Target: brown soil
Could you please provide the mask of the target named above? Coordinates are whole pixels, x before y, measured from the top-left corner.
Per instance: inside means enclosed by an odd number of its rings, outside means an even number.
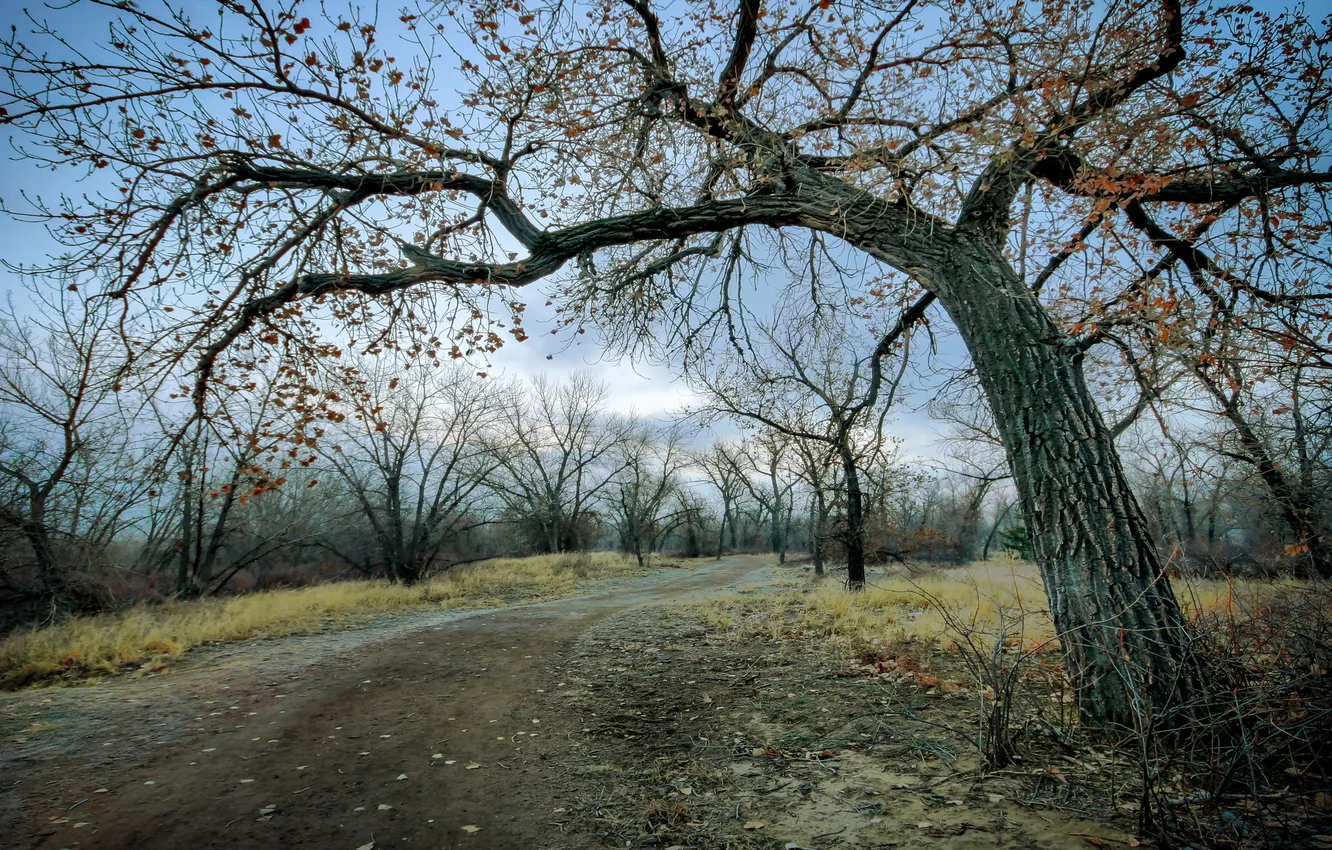
[[[736,557],[706,569],[668,572],[603,595],[465,616],[407,631],[396,627],[378,644],[335,639],[331,653],[307,638],[225,654],[221,662],[150,680],[113,680],[103,686],[32,692],[4,697],[0,711],[8,715],[0,816],[0,845],[18,848],[255,848],[293,846],[320,848],[400,847],[549,848],[581,846],[561,837],[548,818],[552,788],[568,782],[561,762],[572,728],[568,718],[540,711],[533,702],[542,690],[556,688],[560,672],[551,662],[592,624],[619,611],[726,585],[762,565],[759,558]],[[305,647],[312,657],[296,664],[285,645]],[[266,653],[277,656],[271,668],[261,661]]]
[[[974,697],[930,683],[958,672],[946,670],[947,659],[921,648],[923,685],[915,675],[880,676],[845,655],[846,645],[711,628],[697,605],[631,610],[590,627],[575,644],[564,672],[563,704],[584,716],[583,735],[571,742],[569,766],[577,781],[557,806],[562,829],[596,838],[585,846],[623,847],[778,848],[797,850],[839,848],[1040,848],[1054,850],[1144,846],[1121,828],[1103,821],[1115,798],[1105,794],[1106,767],[1075,760],[1048,743],[1025,741],[1023,762],[1006,771],[981,773],[975,739]],[[736,588],[732,600],[788,582],[781,573],[756,586]]]
[[[902,716],[922,704],[911,693],[885,693],[879,683],[838,677],[829,658],[804,649],[723,640],[704,627],[688,602],[758,592],[781,578],[761,557],[734,557],[708,568],[663,571],[597,595],[511,609],[398,618],[361,632],[263,642],[195,656],[185,668],[152,678],[15,694],[0,698],[0,846],[19,848],[472,848],[674,848],[1043,847],[1129,846],[1126,834],[1072,817],[1060,782],[998,777],[974,780],[964,734],[933,734],[930,720]]]

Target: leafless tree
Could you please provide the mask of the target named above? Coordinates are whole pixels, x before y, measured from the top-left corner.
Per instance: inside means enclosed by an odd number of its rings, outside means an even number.
[[[794,457],[792,441],[790,437],[775,429],[761,428],[737,445],[733,456],[742,474],[741,481],[749,495],[765,517],[769,532],[768,539],[771,550],[778,554],[779,563],[785,563],[790,533],[790,525],[794,509],[793,495],[800,478],[791,470]]]
[[[689,379],[703,393],[704,412],[752,421],[795,440],[826,444],[840,463],[840,485],[844,522],[840,537],[846,553],[849,587],[858,588],[865,584],[864,515],[861,470],[868,457],[874,456],[884,439],[883,421],[895,398],[905,372],[909,353],[904,346],[896,372],[885,376],[883,365],[891,350],[863,345],[849,316],[827,307],[812,309],[786,303],[771,323],[756,322],[748,338],[751,347],[733,357],[690,368]]]
[[[832,501],[841,489],[836,448],[825,441],[796,437],[795,442],[796,454],[799,460],[798,471],[810,493],[810,505],[807,518],[812,564],[816,575],[823,575],[825,571],[824,553],[827,540],[832,537],[831,519],[833,510]]]
[[[1328,522],[1332,501],[1332,371],[1316,368],[1308,357],[1263,364],[1229,346],[1223,336],[1204,354],[1181,352],[1209,403],[1203,409],[1227,422],[1229,432],[1217,450],[1251,469],[1270,495],[1274,511],[1284,525],[1291,542],[1286,552],[1301,573],[1322,577],[1332,576],[1332,527]]]
[[[310,541],[298,534],[294,516],[291,523],[272,522],[283,513],[275,509],[285,501],[276,495],[288,482],[287,469],[309,467],[317,457],[302,445],[286,449],[281,438],[283,412],[276,400],[280,383],[269,375],[234,393],[207,419],[192,417],[178,405],[155,403],[159,425],[169,437],[168,451],[159,461],[174,489],[173,498],[158,507],[179,517],[161,559],[176,561],[176,594],[186,598],[219,593],[240,571],[284,550],[297,548]]]
[[[745,491],[745,474],[735,447],[723,441],[717,441],[705,450],[695,453],[694,463],[702,472],[708,483],[716,490],[721,509],[716,554],[717,560],[723,556],[727,530],[732,534],[732,548],[736,547],[739,518],[736,505]]]
[[[495,520],[494,501],[486,482],[503,462],[486,442],[503,421],[500,406],[495,402],[496,382],[478,379],[472,370],[458,363],[445,366],[419,365],[406,369],[392,358],[363,359],[342,390],[355,400],[354,412],[330,433],[321,452],[326,463],[342,481],[358,509],[378,564],[391,580],[413,585],[436,568],[447,546],[465,532]],[[351,563],[356,556],[338,550]]]
[[[940,454],[935,466],[965,489],[958,512],[958,544],[965,557],[974,557],[976,546],[981,543],[983,514],[986,502],[995,485],[1012,478],[998,431],[983,401],[981,388],[970,375],[957,375],[935,394],[928,407],[931,417],[945,426]],[[994,536],[993,527],[986,538]]]
[[[488,442],[489,450],[499,463],[489,482],[509,510],[511,520],[532,525],[534,542],[542,552],[560,552],[584,549],[590,544],[589,526],[595,520],[594,507],[625,461],[618,450],[634,431],[632,420],[608,414],[605,409],[609,393],[607,386],[587,373],[576,373],[563,383],[543,376],[509,387],[501,401],[501,428]]]
[[[651,552],[667,525],[686,518],[669,516],[667,512],[681,492],[681,475],[689,460],[680,432],[675,428],[660,429],[638,420],[623,441],[616,446],[612,463],[618,470],[611,478],[602,498],[612,517],[623,551],[633,554],[640,566],[644,564],[645,550]]]
[[[74,570],[85,565],[133,520],[129,511],[152,483],[143,445],[137,445],[118,393],[130,369],[117,343],[113,305],[90,303],[63,289],[20,311],[11,299],[0,313],[0,521],[8,538],[4,582],[16,603],[31,596],[58,615],[72,603],[70,581]],[[32,569],[31,584],[19,577],[26,565]]]

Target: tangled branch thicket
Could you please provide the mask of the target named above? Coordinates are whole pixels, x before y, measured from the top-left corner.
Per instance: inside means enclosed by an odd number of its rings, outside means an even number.
[[[1214,683],[1205,701],[1184,707],[1175,717],[1184,718],[1164,735],[1141,734],[1123,747],[1140,755],[1142,776],[1141,827],[1148,833],[1247,846],[1256,843],[1275,847],[1321,823],[1324,833],[1332,817],[1328,770],[1332,749],[1332,594],[1322,585],[1280,589],[1253,599],[1231,592],[1217,603],[1198,610],[1193,619],[1195,650],[1201,655]]]

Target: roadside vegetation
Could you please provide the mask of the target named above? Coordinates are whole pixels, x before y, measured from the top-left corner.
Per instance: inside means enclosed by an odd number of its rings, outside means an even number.
[[[226,598],[208,598],[137,606],[121,612],[70,618],[54,626],[13,633],[0,643],[0,687],[8,689],[36,683],[81,680],[119,672],[158,671],[190,649],[206,645],[356,627],[383,615],[417,611],[457,610],[570,596],[594,581],[644,574],[636,561],[611,552],[582,553],[494,559],[459,567],[411,587],[381,579],[336,582],[301,588],[272,590]],[[680,566],[686,561],[653,559],[651,566]]]
[[[1008,555],[962,566],[926,565],[871,577],[863,592],[850,593],[838,582],[792,580],[790,588],[782,592],[704,603],[701,613],[708,625],[739,640],[766,635],[776,638],[788,636],[827,638],[854,652],[868,646],[908,643],[950,650],[969,635],[982,634],[997,636],[1002,629],[1010,642],[1021,639],[1021,648],[1058,654],[1059,646],[1050,617],[1037,566]],[[1186,612],[1194,621],[1216,615],[1246,620],[1273,600],[1309,589],[1309,583],[1292,579],[1276,580],[1179,576],[1172,582]]]
[[[837,734],[805,743],[810,752],[838,751],[865,736],[878,740],[889,717],[899,737],[934,741],[925,749],[944,754],[947,770],[971,777],[996,793],[1119,823],[1121,828],[1180,846],[1317,847],[1332,826],[1332,801],[1326,793],[1326,760],[1332,751],[1332,693],[1326,673],[1332,666],[1332,593],[1319,581],[1173,576],[1197,652],[1217,678],[1216,697],[1186,707],[1169,728],[1120,729],[1110,736],[1085,721],[1047,609],[1038,570],[1028,562],[1005,556],[961,567],[919,565],[872,578],[863,593],[848,593],[839,582],[790,575],[772,587],[681,608],[681,620],[701,625],[711,645],[741,648],[752,659],[821,657],[821,678],[845,683],[845,687],[775,678],[766,687],[793,694],[815,686],[815,723],[763,708],[782,735],[831,727]],[[871,763],[868,769],[910,775],[912,756],[899,764]],[[877,695],[871,700],[834,698],[858,683]],[[1017,788],[987,787],[1012,776],[1025,777]]]

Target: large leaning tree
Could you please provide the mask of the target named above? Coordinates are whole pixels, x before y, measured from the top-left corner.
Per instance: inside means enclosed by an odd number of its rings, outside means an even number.
[[[735,337],[733,304],[763,282],[766,258],[802,247],[863,259],[866,282],[843,281],[845,303],[903,304],[905,314],[881,347],[938,303],[964,339],[1005,444],[1065,652],[1089,718],[1129,724],[1201,687],[1176,602],[1079,363],[1108,321],[1158,310],[1161,302],[1231,293],[1281,312],[1293,346],[1323,339],[1308,321],[1326,310],[1324,248],[1329,69],[1328,28],[1295,12],[1275,17],[1172,0],[986,2],[982,0],[704,0],[654,7],[653,1],[420,3],[377,21],[364,10],[288,0],[78,0],[34,13],[3,42],[3,118],[23,156],[89,178],[77,195],[7,197],[8,212],[47,222],[61,244],[60,271],[115,278],[98,292],[159,329],[126,341],[135,356],[192,389],[199,414],[279,350],[304,353],[309,374],[345,348],[480,357],[512,336],[522,340],[523,288],[538,281],[569,323],[597,322],[613,345],[699,345]],[[282,403],[314,419],[330,401],[296,379]],[[1264,275],[1264,257],[1288,271]]]

